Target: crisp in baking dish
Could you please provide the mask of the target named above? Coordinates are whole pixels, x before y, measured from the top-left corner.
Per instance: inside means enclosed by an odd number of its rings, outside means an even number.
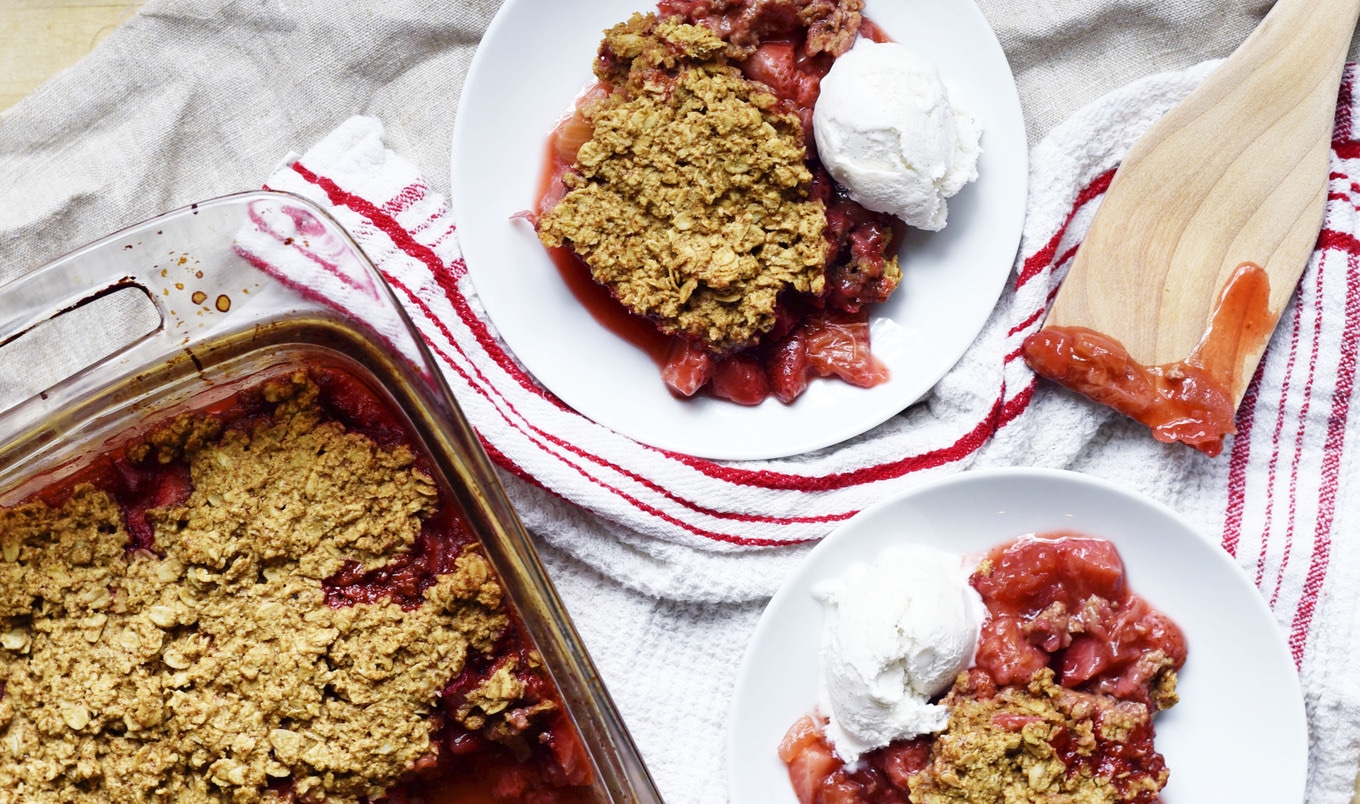
[[[107,356],[29,394],[2,387],[13,404],[0,418],[0,799],[34,801],[660,801],[645,768],[485,455],[421,340],[377,272],[339,226],[314,205],[290,195],[256,191],[197,204],[110,236],[0,288],[0,360],[12,368],[45,359],[50,322],[114,298],[143,312],[117,319],[147,322],[144,331],[112,333],[97,315],[81,335],[107,344]],[[329,301],[331,287],[343,287],[352,316]]]

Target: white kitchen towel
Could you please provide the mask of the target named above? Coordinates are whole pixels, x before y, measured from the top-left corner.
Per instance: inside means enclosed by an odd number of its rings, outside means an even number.
[[[1213,64],[1144,79],[1098,100],[1058,127],[1033,151],[1030,204],[1020,256],[1002,299],[973,347],[927,399],[873,431],[842,445],[788,460],[741,463],[708,462],[636,444],[576,414],[538,386],[506,350],[481,310],[458,251],[456,229],[443,198],[431,190],[416,166],[387,147],[377,119],[355,117],[270,178],[266,186],[307,196],[329,207],[391,282],[441,363],[459,401],[505,476],[529,527],[558,547],[622,583],[658,597],[698,601],[742,601],[768,595],[803,551],[788,546],[813,542],[866,505],[929,477],[980,466],[1027,465],[1075,468],[1115,480],[1170,504],[1219,541],[1248,572],[1275,613],[1304,680],[1312,734],[1309,803],[1349,801],[1360,741],[1360,618],[1356,616],[1360,553],[1354,536],[1360,513],[1354,482],[1360,411],[1351,416],[1360,325],[1360,141],[1352,132],[1355,70],[1348,68],[1339,101],[1329,204],[1317,250],[1249,389],[1237,419],[1238,433],[1218,459],[1153,441],[1145,429],[1034,377],[1019,357],[1020,342],[1036,329],[1120,159],[1144,128],[1203,79]],[[745,634],[733,634],[731,647],[738,653]]]

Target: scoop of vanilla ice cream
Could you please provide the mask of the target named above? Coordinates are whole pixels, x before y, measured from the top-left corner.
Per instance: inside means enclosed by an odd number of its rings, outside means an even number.
[[[822,163],[854,200],[871,210],[893,214],[912,226],[936,232],[946,226],[947,200],[976,178],[981,128],[951,88],[945,86],[935,65],[902,45],[862,39],[836,61],[821,82],[819,96],[813,111],[814,136]]]
[[[823,632],[819,709],[828,719],[826,734],[838,756],[851,765],[864,753],[897,740],[940,731],[947,725],[948,709],[929,701],[947,690],[959,673],[972,664],[985,610],[980,597],[967,581],[972,570],[959,555],[920,545],[902,545],[885,550],[873,564],[856,564],[840,577],[818,585],[813,593],[826,606],[826,624]]]

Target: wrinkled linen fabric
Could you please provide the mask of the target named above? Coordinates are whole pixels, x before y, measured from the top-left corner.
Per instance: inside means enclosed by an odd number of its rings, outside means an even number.
[[[289,152],[306,151],[358,113],[380,122],[385,146],[438,194],[447,194],[448,147],[462,75],[497,4],[152,1],[88,57],[0,116],[0,282],[122,226],[203,198],[260,186]],[[1333,537],[1355,529],[1354,423],[1346,418],[1355,369],[1348,288],[1360,281],[1324,253],[1314,263],[1273,344],[1248,406],[1250,425],[1218,462],[1151,441],[1144,430],[1048,386],[1036,385],[1019,412],[967,458],[920,475],[947,474],[970,466],[1033,465],[1066,467],[1117,480],[1177,508],[1238,558],[1275,609],[1304,675],[1313,739],[1308,802],[1349,802],[1359,748],[1356,671],[1346,666],[1357,649],[1353,586],[1360,563],[1356,541]],[[924,426],[957,420],[981,387],[1004,378],[1016,399],[1030,380],[1021,366],[986,363],[1016,335],[995,323],[1046,291],[1065,267],[1060,258],[1080,237],[1105,174],[1154,116],[1202,78],[1204,68],[1183,69],[1229,52],[1254,26],[1270,3],[1136,0],[1049,2],[982,0],[1017,76],[1033,150],[1031,204],[1018,270],[994,320],[965,360],[981,369],[954,371],[930,397],[899,418]],[[544,558],[668,802],[714,802],[726,798],[721,740],[737,662],[768,594],[807,549],[786,547],[712,551],[653,533],[598,517],[508,473],[506,484],[544,548]],[[0,406],[56,377],[98,339],[52,336],[23,346],[43,356],[41,365],[0,354]],[[1356,233],[1347,187],[1329,209],[1328,230]],[[140,323],[114,309],[99,328],[111,341]],[[1315,325],[1338,308],[1342,325]],[[1130,86],[1130,82],[1163,70],[1177,73]]]

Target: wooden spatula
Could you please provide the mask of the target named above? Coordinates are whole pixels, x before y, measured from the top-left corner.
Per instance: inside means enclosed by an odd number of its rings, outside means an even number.
[[[1360,0],[1279,0],[1257,29],[1199,88],[1173,108],[1139,139],[1116,173],[1041,331],[1025,342],[1026,360],[1040,373],[1149,425],[1161,441],[1182,441],[1214,456],[1221,448],[1223,436],[1233,432],[1233,416],[1283,308],[1294,289],[1317,240],[1326,200],[1331,136],[1342,69],[1360,10]]]

